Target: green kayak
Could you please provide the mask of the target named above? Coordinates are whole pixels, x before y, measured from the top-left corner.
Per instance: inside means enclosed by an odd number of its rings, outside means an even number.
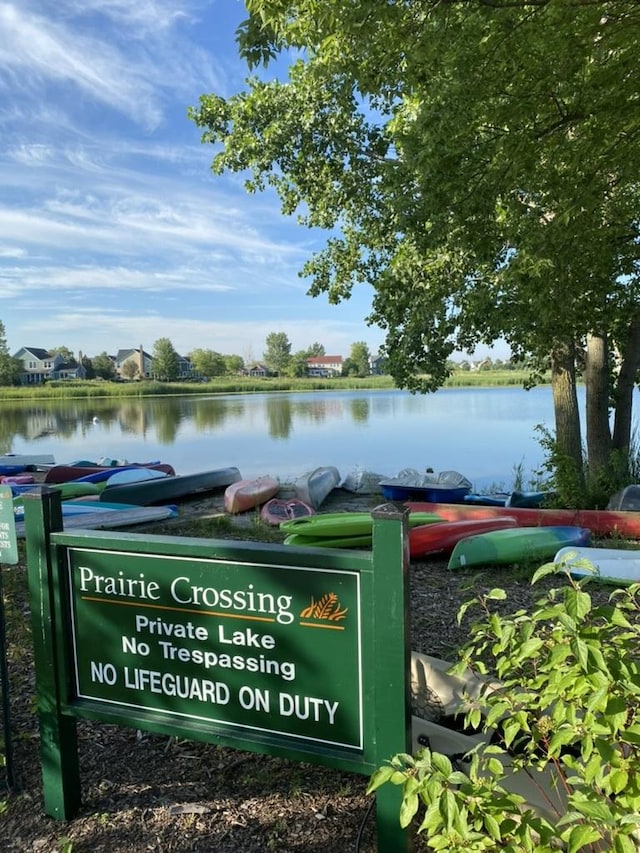
[[[63,501],[74,498],[92,496],[98,496],[100,492],[100,488],[94,483],[84,482],[70,481],[65,483],[55,484],[46,484],[48,488],[61,493],[61,497]],[[23,500],[24,492],[13,498],[13,504],[22,506],[24,502]]]
[[[549,526],[547,527],[527,527],[503,529],[479,534],[460,540],[453,549],[448,564],[449,569],[467,568],[484,565],[507,564],[552,558],[560,547],[574,545],[589,545],[591,530],[572,526]]]
[[[280,528],[290,534],[299,534],[305,537],[316,539],[361,536],[371,536],[372,530],[372,518],[370,513],[364,512],[341,512],[315,515],[286,520],[280,524]],[[412,527],[443,521],[441,517],[434,513],[420,512],[414,512],[409,515],[408,524]]]
[[[372,544],[372,535],[348,536],[332,538],[328,537],[314,538],[297,534],[290,534],[285,539],[283,544],[287,545],[301,547],[338,548],[371,548]]]

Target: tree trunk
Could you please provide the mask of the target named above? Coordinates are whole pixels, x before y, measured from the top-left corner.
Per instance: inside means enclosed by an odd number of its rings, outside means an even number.
[[[620,353],[620,367],[614,395],[614,424],[612,448],[628,454],[631,443],[632,411],[633,394],[638,366],[640,359],[640,318],[636,318],[630,323],[627,336]]]
[[[590,475],[596,475],[610,467],[612,442],[609,421],[609,404],[610,400],[608,339],[603,335],[590,334],[587,339],[586,358],[584,374],[586,387],[586,430],[587,458]]]
[[[563,496],[566,500],[575,500],[576,495],[570,493],[577,489],[582,489],[584,485],[584,477],[580,420],[576,388],[575,347],[572,343],[565,346],[555,348],[551,355],[552,388],[556,431],[555,447],[556,451],[556,470],[558,491],[562,493],[566,490],[567,494]]]

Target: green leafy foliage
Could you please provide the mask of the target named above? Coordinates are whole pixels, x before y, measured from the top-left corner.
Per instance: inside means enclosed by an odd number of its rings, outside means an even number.
[[[226,365],[224,356],[210,349],[197,348],[188,354],[195,370],[200,376],[207,377],[223,376],[226,371]]]
[[[291,360],[291,344],[285,332],[272,332],[266,336],[266,348],[263,355],[264,361],[267,367],[276,375],[280,375],[286,372]]]
[[[116,375],[115,365],[113,361],[105,351],[93,357],[92,361],[92,365],[95,375],[106,380],[114,379]]]
[[[522,611],[505,616],[493,608],[506,597],[501,589],[480,596],[461,607],[460,618],[477,608],[481,614],[453,672],[474,672],[485,678],[486,688],[466,706],[465,726],[470,730],[483,729],[487,740],[464,758],[443,756],[426,749],[415,756],[397,755],[370,777],[370,793],[387,783],[402,786],[402,805],[399,817],[402,826],[416,825],[429,850],[466,851],[501,850],[543,852],[560,849],[568,851],[637,851],[640,817],[640,584],[614,591],[606,605],[594,606],[585,580],[577,582],[567,575],[567,585],[544,594],[530,614]],[[555,564],[545,564],[535,573],[533,583],[559,570]]]
[[[303,226],[327,232],[325,247],[309,258],[300,273],[311,281],[309,293],[339,303],[361,284],[373,288],[372,309],[365,321],[386,331],[383,355],[396,384],[414,391],[434,391],[449,377],[451,354],[505,338],[516,358],[527,358],[533,383],[545,361],[569,350],[576,370],[592,338],[603,342],[604,360],[586,376],[587,390],[598,416],[587,420],[588,446],[599,466],[611,447],[624,451],[628,445],[633,379],[640,351],[640,310],[637,247],[639,234],[637,165],[640,155],[636,70],[640,23],[635,0],[408,0],[402,3],[278,2],[247,0],[248,18],[238,31],[238,47],[253,74],[242,91],[230,97],[207,93],[190,113],[205,142],[215,145],[212,170],[242,172],[248,192],[275,190],[284,215],[295,215]],[[569,410],[565,401],[556,402],[556,427],[563,452],[569,435],[574,464],[580,463],[580,422],[576,404]],[[272,60],[294,56],[287,78],[268,74]],[[611,437],[608,427],[608,404],[620,414]]]
[[[167,382],[177,380],[179,376],[179,360],[177,352],[168,338],[160,338],[154,342],[152,357],[153,357],[153,368],[154,378],[158,380]]]
[[[8,386],[18,384],[20,374],[22,370],[22,362],[18,359],[13,358],[10,354],[6,340],[4,324],[0,320],[0,386]]]

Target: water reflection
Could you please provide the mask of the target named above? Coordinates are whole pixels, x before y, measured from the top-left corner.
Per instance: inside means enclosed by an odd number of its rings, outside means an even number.
[[[291,433],[293,426],[293,410],[290,399],[279,397],[266,400],[266,418],[268,425],[268,431],[270,436],[275,439],[287,439]]]
[[[162,458],[184,474],[207,467],[237,465],[244,477],[263,474],[294,475],[317,465],[335,464],[343,474],[356,465],[393,476],[404,467],[460,470],[470,477],[505,481],[512,476],[513,466],[522,462],[530,470],[539,465],[542,455],[534,425],[541,423],[553,428],[552,398],[548,387],[525,392],[520,389],[453,389],[422,397],[398,391],[327,392],[143,398],[6,403],[0,404],[0,452],[51,452],[59,462],[96,458],[104,455],[138,461]]]

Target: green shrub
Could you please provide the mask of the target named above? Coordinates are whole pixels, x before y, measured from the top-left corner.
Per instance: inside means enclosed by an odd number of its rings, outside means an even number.
[[[470,641],[454,670],[483,676],[487,685],[479,700],[469,701],[464,714],[464,729],[485,731],[485,741],[464,759],[444,756],[425,749],[416,756],[398,755],[371,776],[370,792],[387,783],[403,786],[401,825],[417,825],[427,849],[465,852],[490,850],[527,851],[613,851],[627,853],[639,849],[636,833],[640,817],[640,584],[614,591],[606,604],[595,607],[586,587],[590,580],[575,581],[567,574],[567,586],[549,591],[530,613],[521,610],[510,616],[499,615],[507,594],[497,589],[462,606],[460,618],[472,607],[479,607],[483,618],[473,626]],[[559,569],[549,563],[536,572],[533,582]]]

